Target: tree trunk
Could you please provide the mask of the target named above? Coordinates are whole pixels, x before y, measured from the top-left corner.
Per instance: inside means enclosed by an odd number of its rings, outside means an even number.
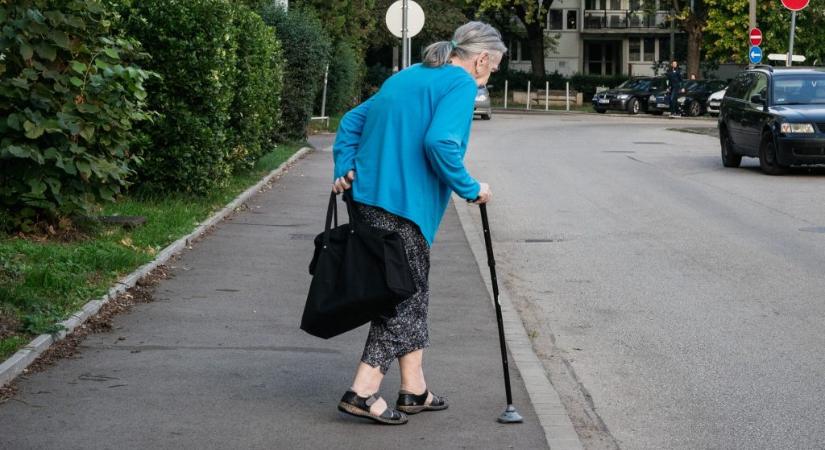
[[[526,9],[522,6],[516,6],[515,11],[516,15],[525,27],[531,55],[531,67],[533,75],[543,77],[546,73],[545,64],[544,37],[544,25],[540,20],[528,18]],[[548,3],[552,4],[552,0]]]
[[[543,76],[546,74],[545,61],[544,36],[543,27],[535,22],[529,24],[525,24],[527,31],[527,35],[531,56],[531,66],[534,76]]]
[[[697,79],[701,79],[702,75],[700,69],[700,55],[703,36],[703,32],[702,27],[695,25],[685,27],[688,35],[688,50],[687,59],[688,79],[691,74],[696,74]]]

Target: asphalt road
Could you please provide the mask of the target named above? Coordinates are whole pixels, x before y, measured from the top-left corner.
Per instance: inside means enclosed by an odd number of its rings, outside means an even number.
[[[715,122],[586,115],[523,116],[498,114],[490,121],[475,121],[467,164],[475,176],[492,184],[494,203],[489,207],[501,276],[520,311],[536,348],[589,448],[664,449],[825,449],[825,336],[825,169],[799,170],[781,178],[762,175],[755,160],[746,159],[739,170],[721,167],[718,141],[713,137],[672,131],[667,128],[713,126]]]

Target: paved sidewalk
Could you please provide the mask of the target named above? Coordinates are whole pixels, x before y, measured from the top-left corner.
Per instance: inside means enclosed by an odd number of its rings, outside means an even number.
[[[511,365],[515,401],[526,422],[520,425],[501,425],[494,421],[505,405],[493,307],[452,205],[448,211],[432,253],[431,288],[431,349],[426,352],[425,364],[431,389],[450,398],[451,406],[447,411],[412,416],[409,424],[399,427],[380,426],[338,414],[335,405],[350,382],[366,336],[366,327],[324,342],[297,329],[310,278],[306,270],[312,251],[312,237],[321,230],[331,172],[331,153],[317,150],[307,156],[269,190],[249,200],[249,209],[228,220],[174,263],[173,277],[158,284],[154,303],[138,305],[131,313],[115,318],[114,332],[89,336],[81,347],[79,358],[63,360],[47,371],[19,381],[19,395],[0,407],[0,449],[56,448],[67,449],[177,449],[476,448],[546,449],[546,440],[515,367]],[[381,391],[392,403],[398,386],[398,369],[393,366]]]

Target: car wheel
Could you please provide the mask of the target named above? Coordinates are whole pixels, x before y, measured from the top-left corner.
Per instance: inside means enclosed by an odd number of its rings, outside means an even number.
[[[595,109],[596,112],[602,114],[603,114],[607,111],[604,109]]]
[[[764,132],[762,138],[759,151],[759,157],[760,167],[763,172],[768,175],[780,175],[787,172],[787,167],[780,165],[777,159],[776,146],[772,133],[768,132]]]
[[[708,114],[712,117],[718,117],[719,115],[719,113],[715,112],[709,112]]]
[[[696,117],[701,115],[701,105],[697,102],[694,101],[690,106],[688,112],[689,116]]]
[[[482,114],[481,117],[482,120],[489,120],[491,119],[491,115],[487,114]]]
[[[635,98],[629,100],[627,107],[627,109],[629,113],[635,115],[639,113],[641,108],[640,109],[640,104],[638,100]]]
[[[721,157],[724,167],[730,167],[735,168],[740,166],[742,158],[742,155],[736,153],[734,149],[732,140],[727,130],[723,129],[720,134],[721,152]]]

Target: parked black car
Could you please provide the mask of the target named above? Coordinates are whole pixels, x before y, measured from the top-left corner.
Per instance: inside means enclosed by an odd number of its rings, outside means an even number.
[[[721,80],[688,80],[682,87],[682,92],[677,98],[677,113],[686,116],[697,116],[704,115],[707,110],[708,100],[711,94],[724,88],[728,82]],[[661,114],[665,111],[670,111],[670,96],[669,91],[665,90],[651,95],[648,101],[648,112],[655,114]]]
[[[758,157],[763,173],[775,175],[783,173],[790,165],[825,164],[825,69],[803,68],[773,68],[769,66],[758,66],[739,74],[730,85],[722,103],[718,125],[720,134],[722,163],[727,167],[738,167],[743,156]]]
[[[687,116],[698,116],[703,115],[707,112],[708,99],[713,93],[725,88],[728,82],[721,80],[692,80],[687,83],[685,87],[685,92],[677,98],[678,107],[681,114]]]
[[[628,80],[617,87],[609,90],[598,93],[593,97],[592,102],[594,110],[599,113],[603,113],[609,110],[617,110],[626,111],[632,114],[638,114],[639,112],[646,111],[648,107],[648,100],[651,93],[663,90],[667,87],[667,79],[663,77],[641,77]]]

